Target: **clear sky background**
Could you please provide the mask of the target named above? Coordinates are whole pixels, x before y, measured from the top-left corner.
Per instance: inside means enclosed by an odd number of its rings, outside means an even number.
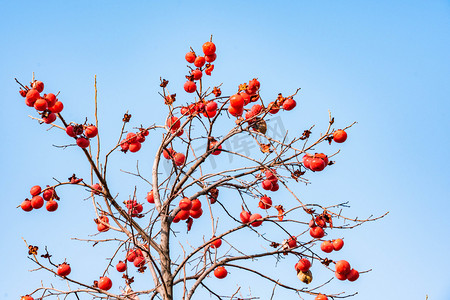
[[[374,269],[353,283],[333,281],[326,291],[360,292],[354,299],[426,299],[450,299],[450,263],[448,258],[450,219],[449,133],[450,87],[450,1],[373,1],[189,1],[0,1],[0,33],[2,44],[0,51],[1,125],[3,129],[1,153],[3,205],[0,211],[1,258],[0,299],[16,299],[40,285],[40,280],[65,286],[60,280],[42,272],[28,273],[34,266],[26,257],[26,249],[21,236],[33,245],[48,246],[56,261],[71,261],[74,277],[95,280],[105,265],[104,257],[110,254],[107,247],[92,247],[79,242],[71,241],[70,237],[85,238],[96,232],[90,201],[83,201],[89,194],[72,186],[60,191],[60,209],[52,214],[43,210],[26,213],[16,207],[26,197],[31,186],[53,184],[52,178],[66,179],[73,173],[88,179],[89,170],[81,152],[74,148],[63,150],[51,146],[67,143],[67,137],[59,131],[47,130],[28,117],[34,111],[24,105],[14,78],[29,82],[33,71],[46,85],[46,91],[60,91],[66,120],[83,122],[85,117],[93,121],[93,78],[97,73],[98,82],[102,137],[105,151],[116,142],[122,115],[127,109],[132,115],[133,127],[164,121],[165,108],[158,94],[160,76],[169,79],[171,92],[177,92],[179,104],[192,100],[183,90],[186,70],[184,56],[190,45],[199,51],[202,44],[213,34],[218,56],[213,74],[207,83],[213,86],[223,81],[224,94],[233,94],[238,84],[257,76],[261,82],[261,93],[265,99],[274,99],[279,92],[290,94],[298,87],[302,87],[296,110],[283,114],[282,125],[295,135],[314,124],[321,130],[326,128],[329,109],[335,117],[337,129],[357,120],[345,144],[319,148],[323,152],[342,151],[335,159],[338,163],[321,174],[310,174],[312,185],[295,187],[306,202],[329,204],[351,201],[346,215],[361,217],[391,212],[385,219],[343,232],[333,232],[330,237],[345,236],[346,246],[334,259],[346,258],[361,270]],[[137,158],[143,166],[153,155],[159,135],[154,133],[136,155],[113,156],[110,183],[125,196],[131,194],[136,180],[120,173],[119,169],[133,170]],[[259,267],[275,276],[292,272],[291,284],[303,286],[295,277],[291,261],[274,265],[273,260],[267,260]],[[257,279],[247,274],[234,271],[226,279],[230,287],[222,292],[232,294],[237,284]],[[267,300],[273,286],[258,280],[251,289],[254,295]],[[321,275],[317,265],[318,282],[331,278],[332,274]],[[279,289],[278,299],[295,299]],[[144,186],[137,190],[143,198],[148,188]],[[279,197],[289,198],[288,193],[280,193]]]

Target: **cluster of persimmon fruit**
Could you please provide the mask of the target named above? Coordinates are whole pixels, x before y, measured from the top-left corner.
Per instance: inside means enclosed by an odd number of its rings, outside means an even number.
[[[32,197],[31,200],[27,198],[22,202],[20,206],[24,211],[28,212],[34,209],[40,209],[44,204],[44,200],[47,201],[46,206],[46,210],[50,212],[57,210],[58,204],[56,200],[60,200],[53,188],[49,187],[43,190],[38,184],[30,189],[30,193]]]
[[[76,143],[79,147],[84,148],[85,148],[89,147],[90,143],[90,139],[96,137],[98,133],[98,129],[97,127],[93,125],[71,124],[66,127],[66,131],[67,135],[76,139]]]
[[[190,52],[186,53],[185,58],[187,62],[195,65],[196,69],[191,68],[190,75],[186,76],[188,80],[184,85],[184,90],[189,93],[193,93],[197,90],[196,81],[201,79],[204,71],[206,75],[210,75],[214,68],[214,64],[209,64],[216,60],[217,57],[216,52],[216,45],[210,41],[203,44],[202,49],[204,56],[197,56],[195,52],[191,48]]]
[[[32,87],[24,86],[22,90],[22,87],[19,92],[21,96],[25,98],[25,104],[30,107],[34,107],[38,111],[41,116],[44,123],[49,124],[55,121],[57,117],[56,115],[62,111],[64,107],[62,102],[58,100],[56,95],[52,93],[45,94],[41,95],[44,89],[44,82],[35,80],[29,84]]]
[[[141,149],[142,143],[146,140],[146,136],[150,135],[147,129],[141,128],[140,127],[140,131],[136,133],[131,132],[127,134],[125,139],[120,142],[121,150],[121,151],[125,153],[128,151],[133,152],[137,152]]]

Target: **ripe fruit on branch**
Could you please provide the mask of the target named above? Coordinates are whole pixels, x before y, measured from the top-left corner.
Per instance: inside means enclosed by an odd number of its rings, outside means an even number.
[[[192,75],[194,80],[199,80],[202,76],[203,73],[202,72],[200,69],[196,69],[191,71],[191,75]]]
[[[41,187],[37,185],[35,186],[34,186],[30,189],[30,193],[32,196],[36,196],[40,194],[41,192]]]
[[[116,270],[119,272],[123,272],[126,271],[127,267],[126,263],[122,262],[124,261],[119,261],[116,266]]]
[[[251,101],[251,96],[247,93],[244,91],[240,92],[239,95],[243,98],[244,102],[244,105],[246,105],[250,103]]]
[[[346,275],[350,272],[351,268],[349,263],[345,260],[341,260],[336,263],[335,268],[336,272],[342,275]]]
[[[196,82],[191,81],[187,81],[184,85],[184,90],[189,93],[194,93],[196,91],[197,87],[195,83]]]
[[[47,202],[46,207],[47,211],[51,212],[56,211],[58,207],[58,203],[56,201],[52,200],[51,200]]]
[[[240,219],[244,224],[249,223],[251,215],[250,213],[244,210],[242,210],[242,212],[240,214]]]
[[[168,148],[163,150],[163,154],[164,158],[169,159],[171,159],[176,153],[172,148]]]
[[[326,253],[330,253],[334,250],[333,245],[330,241],[326,241],[322,242],[321,246],[321,250],[325,252]]]
[[[237,117],[241,116],[242,115],[244,110],[242,106],[242,108],[236,108],[230,105],[228,108],[228,111],[232,116]]]
[[[210,42],[207,42],[203,44],[202,49],[204,54],[207,55],[211,55],[215,54],[216,50],[216,47],[214,43]]]
[[[283,103],[282,107],[284,108],[282,109],[289,111],[295,108],[296,106],[296,102],[295,100],[291,98],[287,98]]]
[[[310,169],[313,171],[321,171],[327,166],[322,158],[315,157],[317,158],[313,158],[310,162]]]
[[[48,114],[45,118],[44,115],[42,118],[44,122],[44,123],[48,124],[53,123],[56,119],[56,115],[53,113]]]
[[[218,267],[214,270],[214,274],[216,278],[222,279],[226,277],[228,273],[224,267],[220,266]]]
[[[143,254],[141,250],[139,249],[129,249],[126,257],[129,262],[133,262],[138,256],[143,256]]]
[[[177,130],[180,126],[180,121],[177,117],[173,116],[166,120],[166,123],[167,127],[173,130]]]
[[[343,281],[347,279],[347,275],[338,273],[339,272],[335,272],[335,277],[340,280]]]
[[[295,266],[295,269],[298,271],[306,272],[310,269],[311,265],[311,263],[308,259],[304,258],[303,258],[299,260]]]
[[[40,196],[34,196],[31,200],[31,204],[34,209],[38,209],[42,207],[44,203],[44,201],[42,197]]]
[[[192,208],[189,212],[189,214],[192,218],[197,219],[203,214],[203,210],[201,208],[197,210],[192,210]]]
[[[130,152],[134,153],[140,150],[142,145],[140,144],[142,143],[135,141],[137,142],[131,143],[129,144],[128,149]]]
[[[256,94],[260,87],[260,83],[257,79],[254,79],[250,80],[248,85],[246,91],[247,94],[252,95]]]
[[[112,286],[112,282],[109,278],[105,276],[106,277],[100,277],[99,281],[98,282],[98,288],[102,289],[103,290],[109,290]]]
[[[262,197],[261,198],[259,203],[259,207],[263,209],[269,209],[272,205],[272,201],[270,197],[264,196]]]
[[[266,180],[262,181],[262,188],[265,190],[271,190],[273,188],[273,184],[271,180]]]
[[[214,101],[209,101],[206,105],[205,109],[208,111],[216,111],[218,106],[216,105],[218,104]]]
[[[32,84],[32,88],[37,90],[40,94],[44,89],[44,83],[41,81],[34,81]]]
[[[279,187],[279,184],[276,182],[272,182],[272,186],[271,191],[274,192],[278,191]]]
[[[33,210],[33,207],[30,200],[28,199],[27,199],[23,201],[20,206],[21,206],[21,207],[24,211],[28,212]]]
[[[43,111],[47,109],[48,108],[48,104],[46,100],[42,98],[38,99],[34,102],[34,108],[39,111]]]
[[[194,61],[194,65],[199,68],[203,67],[203,65],[204,65],[206,61],[204,57],[200,56],[199,56],[197,57],[196,57]]]
[[[61,112],[63,110],[64,106],[62,102],[60,101],[56,101],[54,105],[48,108],[51,112],[56,114]]]
[[[191,201],[192,205],[190,209],[190,210],[195,211],[196,211],[200,209],[201,209],[201,203],[199,199],[194,199]]]
[[[149,191],[146,198],[149,203],[155,203],[153,191],[152,189],[150,192]]]
[[[321,227],[317,226],[315,227],[310,228],[310,235],[314,238],[320,238],[324,237],[325,234],[323,229]]]
[[[103,223],[99,222],[97,224],[97,228],[99,232],[105,232],[109,230],[110,228],[109,223],[109,219],[105,216],[100,217],[100,218]],[[105,223],[106,223],[107,224],[103,224]]]
[[[30,102],[32,104],[34,104],[36,100],[40,98],[40,96],[39,92],[35,89],[31,89],[27,92],[26,96],[26,100]]]
[[[254,227],[259,227],[262,223],[264,221],[260,220],[262,221],[254,221],[262,218],[262,216],[261,215],[256,213],[257,214],[252,214],[250,217],[249,222],[253,222],[250,224]]]
[[[216,150],[212,152],[212,155],[219,155],[221,153],[222,145],[219,145]],[[218,142],[219,141],[211,141],[209,147],[209,149],[211,149],[215,147]]]
[[[351,269],[349,273],[347,275],[347,279],[352,282],[357,280],[359,277],[359,272],[357,270],[353,269]]]
[[[322,294],[318,294],[315,298],[315,300],[328,300],[327,296],[326,296]]]
[[[230,105],[236,109],[240,109],[243,108],[244,104],[244,98],[239,94],[234,94],[229,98],[230,102]]]
[[[178,219],[182,220],[186,220],[188,219],[190,215],[190,211],[188,210],[180,210],[177,214],[175,218],[178,217]]]
[[[264,171],[266,172],[264,173],[267,179],[272,181],[276,181],[278,180],[276,176],[276,172],[273,170],[266,170],[268,171]]]
[[[177,166],[182,166],[185,162],[185,155],[181,153],[176,153],[174,156],[174,161]]]
[[[91,126],[86,127],[85,130],[85,134],[87,138],[92,138],[96,136],[97,136],[98,132],[98,130],[96,126],[91,125]]]
[[[208,62],[210,63],[215,61],[217,57],[217,56],[215,53],[211,55],[205,55],[205,59],[207,63]]]
[[[74,126],[70,125],[66,127],[66,131],[67,135],[69,135],[71,137],[75,137],[78,135],[75,133]]]
[[[310,169],[310,164],[313,158],[313,156],[308,154],[305,154],[302,159],[302,160],[304,167]]]
[[[295,236],[291,236],[287,241],[287,243],[289,247],[289,248],[293,248],[297,246],[297,238]]]
[[[43,193],[43,199],[47,201],[52,199],[52,198],[57,195],[56,194],[55,190],[52,188],[50,188],[46,189]]]
[[[336,251],[340,251],[338,250],[342,249],[343,245],[344,245],[344,241],[343,240],[338,238],[338,239],[332,241],[333,247],[333,249]]]
[[[142,256],[138,256],[134,259],[133,263],[135,267],[139,268],[143,266],[144,264],[145,266],[145,258]]]
[[[189,198],[185,197],[184,198],[180,200],[179,205],[180,209],[183,210],[189,211],[190,210],[192,206],[192,202]]]
[[[185,57],[186,61],[190,63],[194,63],[196,57],[195,53],[191,51],[191,52],[186,53]]]
[[[326,155],[323,153],[316,153],[315,156],[317,158],[321,158],[324,162],[326,167],[328,165],[329,161],[327,155]]]
[[[34,300],[34,298],[28,295],[26,295],[20,298],[22,299],[19,300]]]
[[[82,148],[86,148],[88,147],[90,143],[88,139],[82,137],[78,137],[80,138],[77,138],[76,142],[78,146]]]
[[[220,247],[222,243],[222,241],[219,237],[219,239],[214,240],[210,245],[211,248],[215,249]]]
[[[347,133],[343,130],[336,130],[333,134],[333,140],[337,143],[342,143],[346,141],[347,137]]]
[[[70,274],[71,270],[71,269],[70,265],[64,262],[65,263],[60,264],[57,269],[57,274],[60,276],[66,276]]]
[[[47,102],[48,103],[48,107],[50,107],[54,106],[57,100],[56,96],[52,93],[51,93],[44,95],[44,98]]]

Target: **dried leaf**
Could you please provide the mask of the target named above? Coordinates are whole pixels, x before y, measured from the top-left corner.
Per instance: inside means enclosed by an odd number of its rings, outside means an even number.
[[[208,197],[210,201],[211,204],[214,204],[217,200],[219,192],[219,190],[215,188],[211,189],[210,189],[208,193]]]
[[[254,94],[256,95],[252,95],[250,98],[250,102],[254,102],[258,101],[259,97],[260,98],[259,94]]]
[[[28,248],[29,249],[28,254],[30,255],[34,254],[32,255],[37,255],[38,247],[36,246],[29,245]]]
[[[330,266],[328,265],[333,261],[331,260],[330,260],[327,258],[324,259],[320,262],[326,266]]]
[[[300,138],[301,140],[305,140],[305,139],[309,138],[312,132],[308,130],[305,130]]]
[[[162,79],[160,76],[160,80],[161,82],[160,87],[164,88],[168,85],[169,81],[165,79]]]
[[[316,211],[314,209],[310,209],[304,208],[304,211],[309,214],[312,214]]]
[[[309,270],[306,272],[299,271],[297,275],[297,276],[300,280],[301,281],[307,284],[311,283],[312,279],[313,279],[312,274],[310,270]]]
[[[187,226],[187,231],[189,232],[191,229],[193,224],[193,220],[190,216],[186,222]]]
[[[131,117],[131,114],[125,113],[123,118],[122,121],[126,123],[130,121]]]
[[[67,179],[69,180],[71,184],[77,184],[83,180],[81,177],[79,180],[79,177],[78,179],[74,173],[70,178]]]
[[[281,221],[283,221],[284,215],[285,210],[284,209],[282,205],[275,205],[277,206],[273,206],[277,209],[278,213],[278,219]]]
[[[130,278],[125,274],[123,274],[122,279],[123,277],[128,285],[129,285],[134,282],[134,276]]]
[[[244,91],[246,90],[248,86],[247,83],[242,83],[244,84],[240,84],[238,88],[238,92]]]
[[[144,273],[144,272],[147,267],[145,266],[141,266],[137,271],[140,273]]]
[[[213,91],[212,91],[215,96],[216,97],[220,97],[221,95],[221,91],[219,87],[214,87]]]
[[[176,94],[173,94],[165,96],[165,104],[168,105],[172,105],[174,101],[175,103],[176,99]]]
[[[252,127],[254,130],[259,132],[263,134],[265,134],[267,131],[267,125],[265,121],[265,120],[258,118],[257,117],[254,121],[255,123]]]
[[[282,95],[282,93],[279,93],[277,97],[276,102],[278,105],[282,105],[282,103],[283,103],[285,99]]]
[[[269,245],[274,248],[277,248],[281,245],[279,243],[273,242]]]
[[[270,144],[260,144],[260,148],[263,153],[271,153],[273,151],[270,146]]]

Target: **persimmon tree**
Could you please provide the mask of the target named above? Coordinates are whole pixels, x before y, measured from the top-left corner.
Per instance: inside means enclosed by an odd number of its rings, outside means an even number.
[[[50,272],[68,283],[66,291],[49,284],[24,292],[23,300],[64,297],[118,299],[195,299],[196,290],[203,289],[216,299],[255,299],[254,295],[243,295],[239,287],[228,295],[220,295],[215,288],[224,281],[233,282],[232,274],[227,273],[233,269],[249,272],[274,285],[291,291],[302,297],[320,300],[353,296],[341,291],[327,294],[320,289],[330,281],[311,287],[313,272],[328,272],[330,279],[355,281],[364,272],[343,259],[335,260],[327,257],[328,253],[340,250],[344,245],[340,229],[350,229],[383,216],[362,219],[346,217],[341,211],[348,206],[343,203],[327,206],[317,203],[308,204],[294,192],[293,185],[308,183],[308,173],[320,172],[334,164],[330,159],[340,152],[332,145],[346,141],[348,129],[355,123],[334,130],[334,119],[330,114],[323,131],[316,134],[314,125],[309,126],[300,136],[291,138],[285,134],[282,138],[271,136],[267,123],[276,114],[294,114],[296,109],[296,99],[300,89],[277,95],[268,95],[272,101],[266,101],[261,93],[259,79],[252,79],[233,88],[220,84],[206,88],[205,77],[213,73],[217,48],[211,40],[202,46],[202,52],[189,51],[184,58],[189,64],[182,97],[190,102],[178,104],[175,93],[182,87],[170,87],[168,80],[161,79],[161,110],[166,109],[165,118],[133,129],[131,113],[125,113],[117,140],[105,140],[114,144],[104,157],[100,157],[100,136],[111,137],[113,133],[100,130],[97,112],[97,87],[95,83],[95,121],[66,120],[63,116],[63,105],[58,93],[44,92],[44,83],[33,78],[28,86],[18,82],[25,104],[37,111],[33,118],[44,126],[49,126],[67,136],[67,144],[63,147],[83,152],[93,175],[89,183],[73,174],[68,180],[57,180],[45,187],[33,186],[28,197],[20,205],[23,211],[31,212],[44,206],[50,213],[65,202],[58,197],[58,191],[69,185],[80,186],[80,200],[88,190],[96,217],[94,223],[87,213],[84,222],[92,222],[95,238],[83,240],[96,244],[108,243],[108,259],[103,272],[84,281],[71,276],[71,270],[78,267],[70,263],[71,258],[67,257],[65,262],[55,261],[49,250],[26,243],[30,259],[38,266],[36,270]],[[148,139],[159,145],[153,158],[138,165],[135,171],[128,173],[138,179],[135,186],[130,187],[130,196],[119,195],[108,179],[116,171],[109,161],[111,156],[132,155],[143,147]],[[277,276],[257,270],[258,259],[286,257],[292,261],[293,268]],[[229,146],[229,141],[238,136],[244,136],[257,147],[256,153],[243,153]],[[226,241],[244,231],[251,232],[262,247],[250,247]],[[202,219],[210,219],[211,233],[195,230],[195,223]],[[298,277],[301,282],[294,286],[284,283],[282,279],[289,275]],[[180,239],[177,233],[184,230],[197,237],[188,242]],[[143,290],[135,290],[134,285],[141,280],[148,286]],[[220,198],[224,191],[233,195],[233,202]],[[206,163],[213,158],[222,159],[214,168]],[[137,186],[145,183],[146,196],[139,194]],[[114,239],[102,239],[105,231],[114,232]],[[279,190],[285,191],[290,197],[276,197]],[[223,164],[224,155],[235,159]],[[145,169],[152,175],[147,178],[140,171]],[[149,281],[142,273],[148,273],[153,280]],[[331,231],[337,238],[326,238]],[[222,95],[222,89],[229,91],[229,95]],[[65,103],[67,110],[74,104]],[[164,172],[162,165],[170,163]],[[327,154],[318,152],[319,146]]]

